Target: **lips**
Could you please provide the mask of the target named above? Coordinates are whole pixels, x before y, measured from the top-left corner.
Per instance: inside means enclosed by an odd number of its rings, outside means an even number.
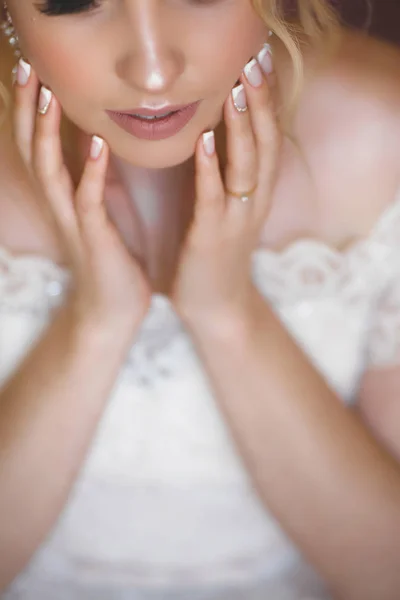
[[[121,114],[126,114],[130,116],[135,116],[142,117],[140,116],[149,117],[161,117],[169,113],[177,112],[184,109],[192,105],[189,104],[180,105],[167,105],[161,108],[136,108],[126,111],[112,111]]]
[[[107,111],[108,117],[123,129],[132,135],[140,139],[153,140],[159,140],[166,139],[175,135],[185,127],[194,116],[199,106],[199,102],[187,105],[183,105],[171,106],[160,109],[146,109],[140,108],[122,112],[112,111]]]

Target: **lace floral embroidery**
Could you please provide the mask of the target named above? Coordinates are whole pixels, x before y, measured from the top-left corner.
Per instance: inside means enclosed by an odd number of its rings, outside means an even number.
[[[12,256],[5,250],[0,248],[0,312],[7,313],[26,312],[39,317],[44,317],[62,302],[68,282],[68,273],[49,260],[39,257],[30,256],[16,257]]]
[[[191,352],[189,339],[169,300],[161,295],[154,295],[149,312],[132,347],[124,368],[123,375],[128,378],[134,377],[136,383],[142,386],[149,386],[155,383],[155,373],[160,379],[172,377],[178,365],[183,364],[187,355]]]

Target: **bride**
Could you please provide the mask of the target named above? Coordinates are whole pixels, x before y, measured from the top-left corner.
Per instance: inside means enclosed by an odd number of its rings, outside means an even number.
[[[396,600],[400,597],[400,120],[400,62],[397,50],[359,34],[341,29],[329,5],[322,0],[297,0],[295,9],[286,13],[281,0],[16,0],[6,0],[1,55],[4,106],[0,145],[0,585],[5,600],[129,599],[134,600],[312,600]],[[6,90],[12,70],[15,87]]]

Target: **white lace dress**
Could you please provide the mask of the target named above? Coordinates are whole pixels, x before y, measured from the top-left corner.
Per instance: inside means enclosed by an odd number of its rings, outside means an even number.
[[[27,569],[3,596],[8,600],[261,600],[320,600],[328,597],[319,579],[304,562],[267,510],[260,504],[237,455],[190,340],[166,297],[155,296],[149,313],[116,384],[83,469],[60,520]],[[361,374],[369,367],[395,363],[400,343],[400,197],[385,213],[368,239],[356,244],[342,254],[314,241],[298,241],[280,255],[261,249],[254,254],[254,280],[299,343],[346,404],[355,400]],[[32,257],[15,258],[0,250],[0,384],[6,380],[47,325],[54,306],[61,303],[68,276],[48,260]]]

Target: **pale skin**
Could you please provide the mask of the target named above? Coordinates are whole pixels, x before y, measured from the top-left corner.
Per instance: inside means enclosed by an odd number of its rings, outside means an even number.
[[[392,201],[400,184],[399,59],[397,52],[375,42],[345,34],[337,57],[323,68],[317,68],[311,51],[306,55],[307,75],[293,130],[310,167],[310,174],[288,141],[281,140],[274,118],[271,83],[264,75],[261,86],[252,86],[241,72],[249,57],[257,54],[267,31],[246,1],[232,0],[202,7],[134,0],[124,3],[124,14],[113,12],[111,1],[98,14],[50,19],[35,12],[31,1],[9,3],[25,54],[34,66],[28,84],[15,86],[14,131],[18,153],[10,155],[11,143],[4,134],[1,151],[10,156],[2,177],[2,199],[0,205],[0,243],[17,253],[38,252],[70,266],[77,282],[73,292],[41,342],[0,396],[0,490],[0,557],[0,585],[4,588],[24,565],[57,518],[83,460],[123,358],[146,311],[152,290],[168,292],[195,342],[215,392],[216,399],[264,503],[328,582],[336,597],[348,600],[396,600],[400,589],[400,455],[399,368],[365,374],[356,413],[346,409],[295,345],[249,280],[250,253],[261,244],[278,249],[298,237],[313,236],[338,249],[369,232],[379,215]],[[170,239],[173,266],[167,278],[160,262],[150,278],[133,257],[144,249],[136,241],[143,236],[148,258],[159,254],[137,222],[134,201],[118,184],[109,185],[103,198],[109,148],[132,165],[132,182],[137,167],[188,173],[190,184],[191,158],[195,149],[194,205],[171,239],[170,229],[160,229],[157,240]],[[178,138],[151,146],[128,136],[101,119],[103,108],[131,107],[150,101],[190,102],[199,97],[206,99],[196,121]],[[60,104],[75,125],[108,141],[97,159],[90,159],[76,192],[67,180],[59,146]],[[206,156],[200,134],[217,126],[223,109],[227,133],[225,182],[218,170],[216,154]],[[275,41],[275,67],[283,98],[288,88],[289,59]],[[240,74],[250,110],[246,113],[235,112],[229,91]],[[39,80],[55,92],[46,116],[36,114]],[[114,215],[115,229],[106,217],[116,197],[121,210],[130,211],[131,227],[117,234],[122,212]],[[259,187],[248,205],[225,194],[224,184],[233,191],[251,188],[256,178]],[[170,224],[188,198],[186,187],[170,192],[175,206]],[[60,245],[39,208],[44,204],[53,217],[65,243]],[[35,487],[35,522],[30,522],[23,503]],[[15,522],[24,533],[23,545],[15,536]],[[93,363],[107,364],[100,378]],[[247,150],[245,163],[241,149],[245,138]],[[62,436],[56,424],[65,424]]]

